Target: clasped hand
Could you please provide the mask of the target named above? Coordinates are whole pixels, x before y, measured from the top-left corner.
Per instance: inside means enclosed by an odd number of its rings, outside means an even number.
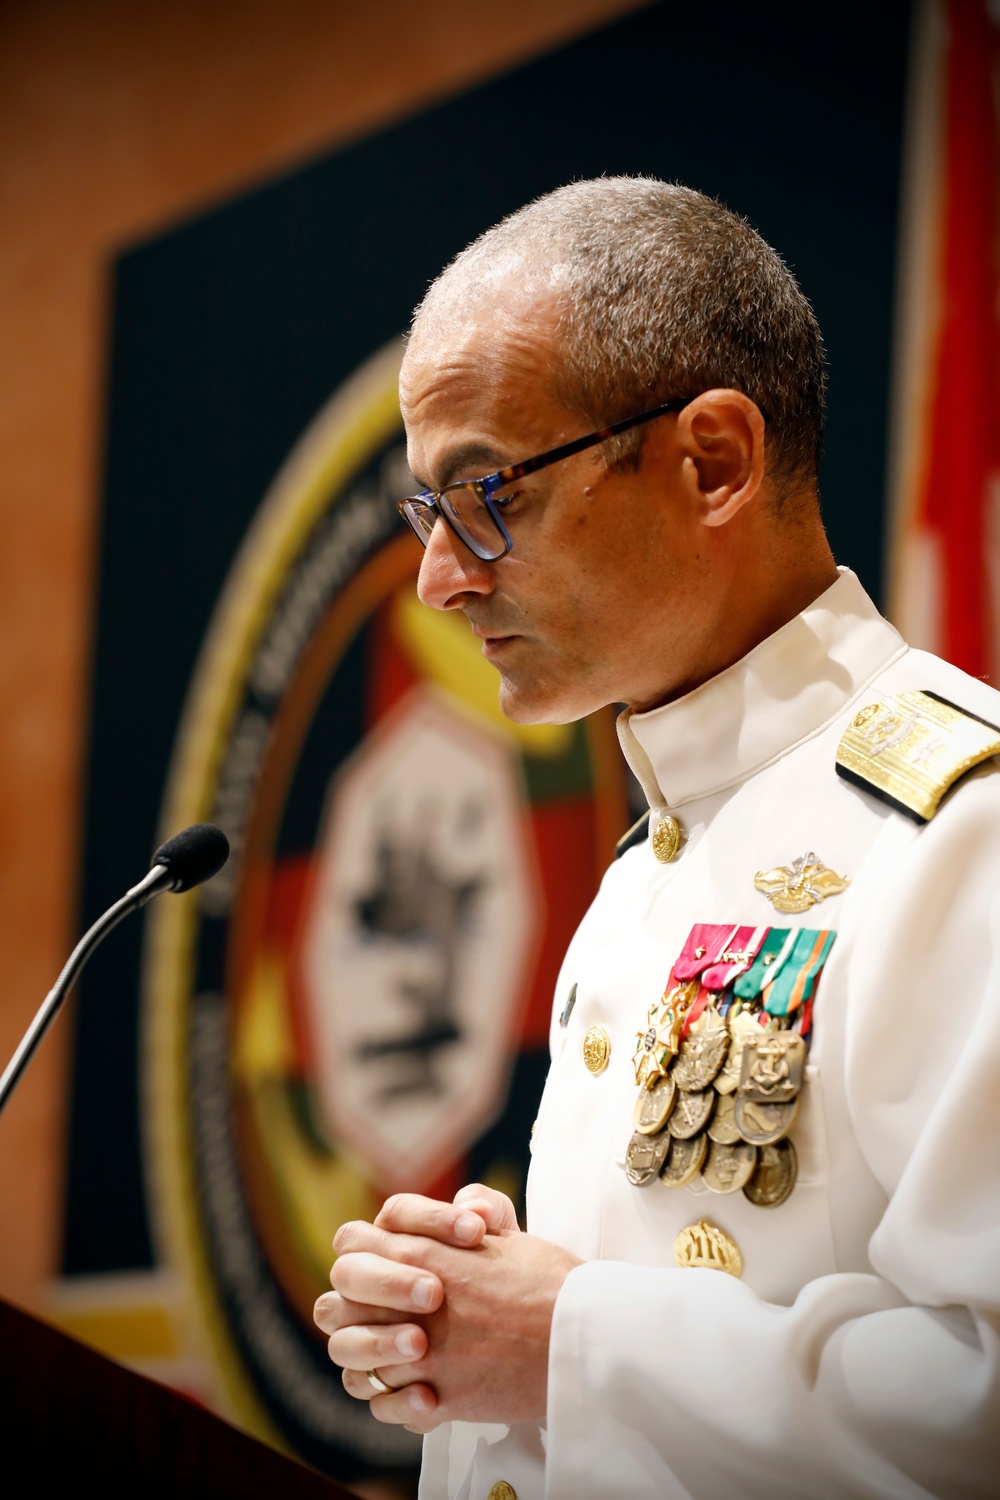
[[[407,1193],[388,1199],[373,1224],[357,1221],[342,1225],[333,1242],[337,1257],[331,1272],[332,1291],[316,1300],[315,1321],[328,1336],[329,1357],[343,1368],[343,1385],[353,1397],[369,1401],[375,1418],[423,1433],[448,1420],[515,1423],[545,1418],[549,1338],[555,1301],[565,1277],[580,1260],[553,1244],[519,1231],[513,1204],[504,1195],[478,1184],[461,1189],[452,1205]],[[366,1374],[376,1368],[380,1379],[396,1390],[377,1395]]]

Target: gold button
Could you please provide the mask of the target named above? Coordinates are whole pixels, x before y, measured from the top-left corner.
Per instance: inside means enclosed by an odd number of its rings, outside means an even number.
[[[658,820],[653,830],[651,839],[653,851],[659,862],[668,863],[674,859],[680,847],[682,830],[678,820],[669,814],[664,814]]]
[[[611,1039],[606,1029],[600,1025],[589,1028],[583,1042],[583,1056],[586,1067],[595,1075],[602,1073],[608,1067],[611,1051]]]
[[[488,1493],[488,1500],[517,1500],[517,1494],[513,1486],[506,1481],[500,1480],[493,1484]]]
[[[687,1227],[676,1236],[673,1247],[676,1266],[683,1268],[703,1268],[719,1270],[738,1278],[742,1277],[743,1265],[742,1255],[736,1241],[723,1230],[704,1219],[695,1224]]]

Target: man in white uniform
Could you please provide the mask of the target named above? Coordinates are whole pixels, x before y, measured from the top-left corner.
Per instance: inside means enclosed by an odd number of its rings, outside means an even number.
[[[1000,783],[1000,694],[905,644],[848,572],[837,572],[820,520],[816,482],[823,384],[821,340],[810,307],[780,259],[741,220],[689,189],[613,178],[562,189],[491,230],[443,273],[418,311],[400,382],[413,471],[428,488],[403,509],[426,547],[418,590],[430,607],[463,610],[499,676],[502,708],[518,721],[566,721],[617,701],[621,746],[650,803],[649,829],[610,869],[565,958],[552,1011],[552,1063],[534,1134],[526,1235],[503,1196],[475,1185],[447,1206],[407,1194],[388,1201],[376,1223],[341,1227],[331,1285],[316,1310],[347,1388],[383,1420],[427,1433],[421,1496],[491,1498],[992,1496],[1000,1483]]]

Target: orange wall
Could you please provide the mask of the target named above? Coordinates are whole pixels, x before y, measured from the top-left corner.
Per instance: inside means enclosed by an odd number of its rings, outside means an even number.
[[[328,0],[8,0],[0,12],[0,495],[3,543],[0,564],[0,1058],[5,1062],[63,961],[73,937],[80,826],[79,802],[87,707],[109,261],[119,247],[200,206],[515,64],[638,5],[632,0]],[[0,1122],[0,1295],[32,1306],[57,1265],[70,1015],[59,1020]]]

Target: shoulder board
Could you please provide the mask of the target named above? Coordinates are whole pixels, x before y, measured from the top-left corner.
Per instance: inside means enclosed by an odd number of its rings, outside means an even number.
[[[620,858],[625,852],[645,841],[648,833],[649,811],[647,810],[627,831],[617,842],[615,846],[615,859]]]
[[[910,690],[881,699],[864,707],[852,720],[837,749],[836,773],[924,824],[934,816],[946,791],[970,769],[1000,752],[1000,729],[929,691]]]

